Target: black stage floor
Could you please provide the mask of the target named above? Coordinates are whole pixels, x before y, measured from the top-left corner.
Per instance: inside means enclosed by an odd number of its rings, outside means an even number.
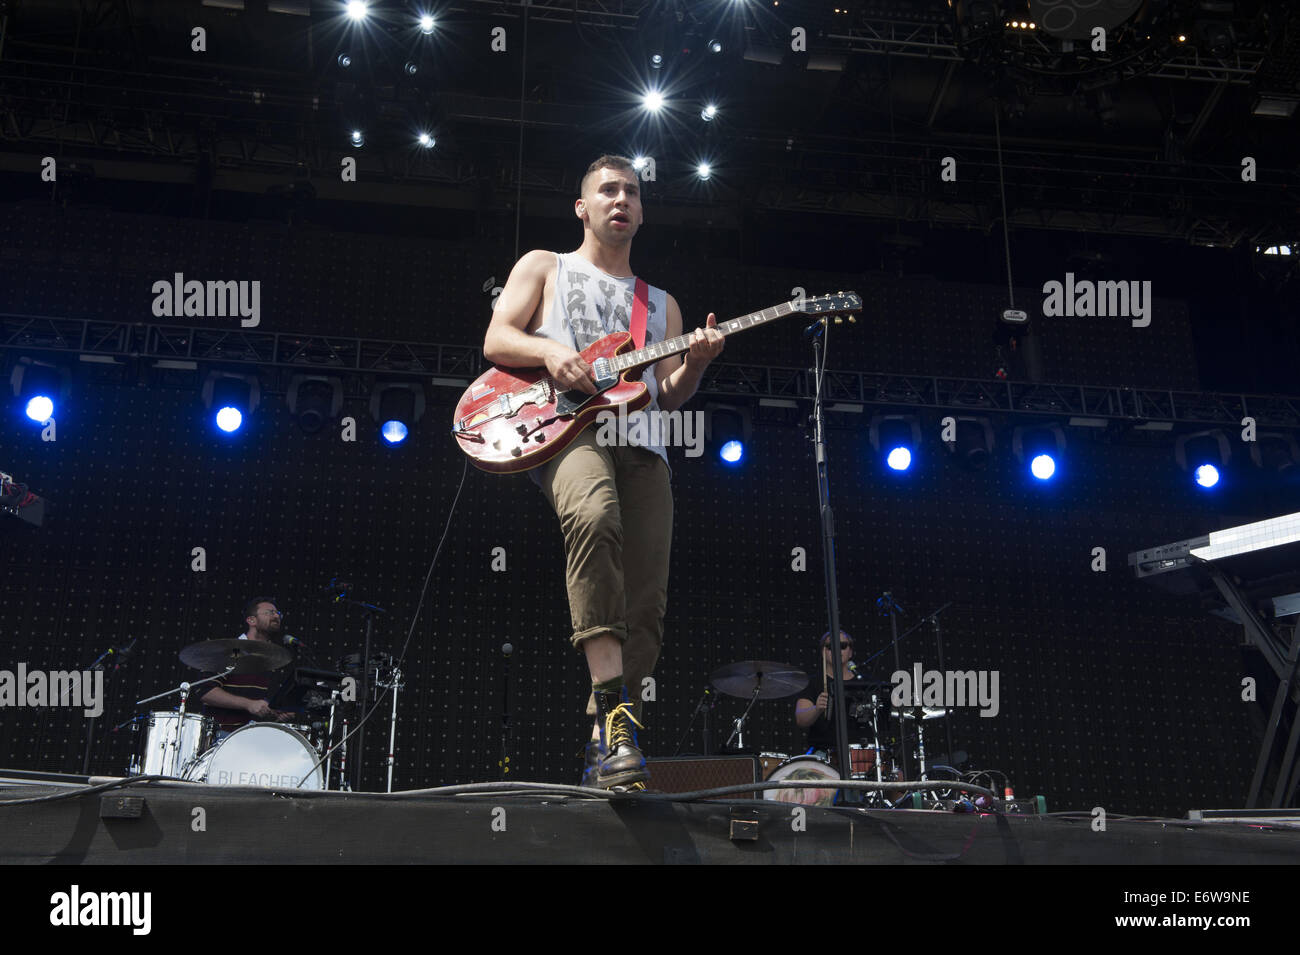
[[[164,781],[138,783],[0,770],[0,864],[618,864],[1051,864],[1236,865],[1293,864],[1300,855],[1300,825],[1282,819],[1241,821],[1109,818],[1100,832],[1089,814],[1009,815],[892,809],[808,808],[802,813],[783,803],[760,800],[683,801],[679,795],[593,796],[562,786],[504,792],[459,787],[388,794],[285,791]]]

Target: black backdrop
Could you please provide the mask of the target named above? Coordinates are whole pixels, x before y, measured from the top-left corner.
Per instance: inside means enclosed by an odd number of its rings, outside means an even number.
[[[1256,745],[1235,629],[1130,578],[1126,553],[1270,514],[1271,501],[1233,513],[1190,493],[1168,446],[1110,445],[1073,430],[1063,478],[1049,488],[1028,488],[1002,434],[990,469],[973,475],[952,466],[937,448],[938,416],[928,416],[920,465],[906,482],[885,479],[873,465],[863,417],[831,429],[832,490],[838,518],[841,613],[863,660],[887,643],[888,626],[874,600],[887,587],[914,617],[953,600],[943,619],[946,667],[1000,671],[1001,713],[987,720],[968,710],[953,718],[956,743],[978,767],[1006,771],[1020,794],[1046,794],[1050,807],[1168,814],[1243,803]],[[4,657],[53,670],[87,665],[104,647],[140,637],[143,655],[111,681],[106,726],[128,718],[134,700],[180,679],[176,650],[196,640],[235,635],[245,599],[267,593],[289,614],[285,627],[329,660],[361,644],[360,614],[312,595],[335,573],[352,578],[355,596],[387,607],[375,645],[399,652],[465,467],[446,430],[456,390],[432,388],[430,410],[404,448],[379,448],[365,404],[349,400],[342,412],[357,419],[359,440],[345,444],[335,428],[303,436],[278,397],[268,397],[238,441],[217,440],[192,389],[79,384],[51,442],[9,419],[0,464],[59,505],[57,517],[41,530],[6,519],[2,595]],[[150,322],[151,283],[181,270],[188,278],[262,281],[262,331],[328,332],[417,341],[479,344],[493,284],[502,285],[513,255],[493,246],[125,215],[108,211],[13,207],[0,224],[3,258],[0,311]],[[502,642],[515,645],[516,775],[525,779],[577,781],[586,671],[568,644],[561,538],[543,499],[526,477],[494,478],[470,469],[411,637],[399,710],[396,789],[496,777]],[[757,428],[743,469],[674,454],[675,532],[665,651],[643,740],[650,756],[671,754],[710,670],[737,659],[783,660],[813,671],[816,636],[826,628],[812,463],[799,429],[770,422]],[[711,309],[724,318],[784,300],[799,285],[811,294],[853,287],[870,303],[860,326],[833,333],[832,368],[989,377],[993,320],[1006,295],[998,288],[875,275],[784,272],[687,254],[651,237],[633,259],[640,273],[676,294],[692,327]],[[1058,319],[1042,336],[1048,380],[1193,389],[1198,383],[1184,304],[1162,298],[1148,330],[1117,319]],[[21,768],[78,771],[83,727],[79,713],[0,711],[0,763]],[[807,360],[794,322],[732,339],[722,360],[803,364]],[[764,751],[799,752],[788,701],[758,706],[746,740]],[[366,788],[382,788],[387,706],[368,724]],[[111,733],[99,739],[95,771],[120,773],[134,741]],[[911,638],[901,658],[938,666],[927,630]],[[1030,289],[1060,275],[1029,276],[1019,295],[1033,310],[1042,297]],[[1092,548],[1106,548],[1108,571],[1092,571]],[[889,653],[868,669],[882,679],[894,668]],[[194,547],[206,549],[206,572],[191,571]],[[807,550],[807,571],[792,571],[793,548]],[[490,569],[495,547],[506,549],[506,571]],[[742,703],[725,700],[717,716],[734,717]],[[236,328],[237,320],[203,319],[192,323]]]

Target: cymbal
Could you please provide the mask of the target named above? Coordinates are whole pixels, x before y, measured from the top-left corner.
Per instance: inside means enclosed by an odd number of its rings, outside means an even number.
[[[251,673],[277,670],[292,661],[292,654],[287,648],[268,642],[234,638],[203,641],[189,645],[180,651],[180,660],[187,665],[205,672],[216,673],[235,665],[236,673]]]
[[[791,665],[767,661],[739,661],[719,668],[709,675],[709,680],[718,690],[728,695],[748,699],[754,695],[755,687],[759,688],[758,699],[776,699],[790,696],[806,687],[809,681],[807,674]]]

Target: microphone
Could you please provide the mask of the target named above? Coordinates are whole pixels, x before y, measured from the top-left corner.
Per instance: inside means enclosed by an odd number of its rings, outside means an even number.
[[[338,577],[335,577],[330,580],[328,585],[317,592],[317,596],[341,596],[351,589],[351,582],[340,581]]]
[[[297,638],[289,634],[282,634],[282,643],[286,646],[303,648],[305,649],[307,645]]]
[[[808,340],[821,336],[825,328],[826,319],[821,318],[816,321],[805,328],[803,332],[803,339]]]
[[[858,667],[854,662],[850,661],[847,664],[848,669],[856,676],[858,675]]]
[[[513,645],[507,642],[502,645],[501,650],[504,657],[509,658],[513,652]]]

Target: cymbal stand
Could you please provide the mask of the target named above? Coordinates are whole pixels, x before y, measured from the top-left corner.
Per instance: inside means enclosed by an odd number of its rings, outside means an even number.
[[[352,788],[347,778],[347,753],[348,721],[345,716],[342,722],[342,734],[339,749],[340,760],[339,765],[339,775],[340,791],[352,791]]]
[[[757,676],[755,688],[750,701],[744,712],[734,723],[734,729],[723,749],[731,749],[733,739],[737,742],[737,747],[744,749],[743,737],[743,728],[749,714],[757,700],[761,691],[763,675],[760,671]]]

